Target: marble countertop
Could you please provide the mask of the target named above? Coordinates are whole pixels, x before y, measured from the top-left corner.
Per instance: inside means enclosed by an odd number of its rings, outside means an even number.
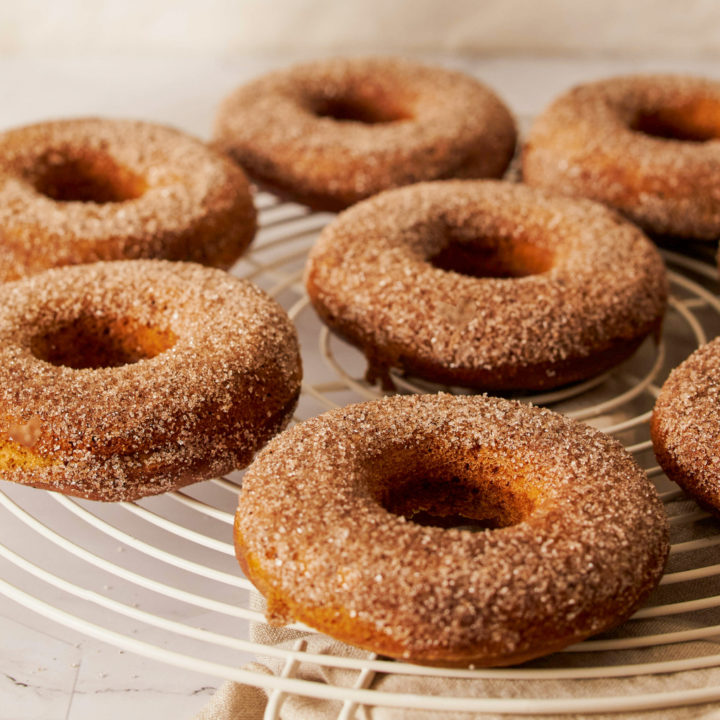
[[[126,652],[80,634],[0,595],[0,720],[72,720],[144,718],[191,718],[206,702],[220,681],[216,678],[173,667]],[[0,129],[55,117],[93,115],[140,118],[171,124],[202,137],[209,137],[214,111],[220,99],[236,85],[271,67],[281,66],[296,58],[232,57],[40,57],[13,56],[0,58],[0,76],[4,90],[0,113]],[[670,71],[717,75],[716,62],[688,61],[496,57],[473,59],[441,56],[426,59],[469,71],[497,89],[517,115],[526,116],[538,112],[558,93],[577,82],[620,73],[643,71]],[[6,533],[27,532],[27,538],[12,538],[32,550],[35,539],[30,531],[2,523],[0,540],[7,538]],[[28,503],[41,491],[22,489]],[[12,569],[0,563],[2,577],[12,577]],[[156,605],[154,611],[162,615],[162,605]]]

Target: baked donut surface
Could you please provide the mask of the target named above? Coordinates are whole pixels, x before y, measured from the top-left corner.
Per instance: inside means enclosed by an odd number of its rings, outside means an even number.
[[[649,232],[704,239],[716,239],[720,231],[720,82],[704,78],[678,75],[636,75],[612,78],[575,87],[554,101],[535,121],[523,151],[523,175],[525,182],[564,194],[591,198],[615,208]]]
[[[599,374],[630,356],[648,334],[659,331],[666,303],[667,283],[664,265],[655,247],[636,227],[598,204],[551,195],[522,185],[492,181],[442,181],[388,191],[346,210],[325,228],[309,256],[305,281],[311,302],[322,319],[334,332],[361,348],[369,361],[368,380],[379,378],[389,385],[388,368],[395,367],[420,377],[442,383],[497,390],[550,388]]]
[[[603,433],[554,413],[498,398],[441,395],[394,396],[338,409],[296,425],[271,441],[245,473],[235,524],[236,549],[242,569],[268,601],[268,620],[279,625],[296,619],[338,639],[385,655],[425,664],[494,666],[518,663],[546,654],[619,623],[634,611],[660,579],[668,551],[668,527],[662,503],[641,469],[618,443]],[[420,511],[439,518],[458,515],[487,526],[481,531],[418,524],[409,519]]]
[[[135,121],[86,118],[41,123],[0,133],[0,280],[11,280],[55,266],[137,258],[159,258],[191,261],[226,268],[233,264],[251,241],[256,230],[256,215],[247,180],[241,170],[226,158],[198,140],[170,127]]]
[[[451,177],[500,177],[512,158],[516,140],[514,121],[506,107],[491,90],[466,74],[395,58],[339,58],[302,64],[263,76],[241,87],[225,99],[218,112],[214,134],[217,146],[238,161],[252,178],[274,191],[319,209],[338,210],[385,189],[420,181]]]
[[[301,372],[296,332],[281,307],[255,286],[221,271],[194,264],[151,260],[132,260],[53,269],[0,287],[0,478],[96,500],[128,500],[159,493],[245,466],[258,448],[286,424],[297,401]]]
[[[686,360],[673,370],[662,387],[654,408],[651,424],[651,432],[655,453],[659,463],[669,478],[678,484],[713,514],[720,516],[720,337],[693,352]]]

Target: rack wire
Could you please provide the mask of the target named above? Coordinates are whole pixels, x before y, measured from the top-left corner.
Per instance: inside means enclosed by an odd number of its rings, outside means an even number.
[[[667,572],[649,604],[616,631],[584,641],[542,660],[519,667],[494,669],[429,668],[375,657],[356,657],[312,652],[302,637],[290,646],[264,646],[248,638],[249,623],[264,623],[264,616],[251,605],[251,584],[242,575],[234,557],[230,531],[242,474],[236,473],[141,502],[106,505],[3,483],[0,487],[0,521],[4,527],[0,549],[0,594],[75,631],[172,665],[268,689],[267,718],[279,717],[282,704],[292,694],[337,702],[338,718],[351,718],[360,707],[523,714],[627,711],[720,701],[720,684],[689,687],[616,697],[600,694],[591,698],[522,696],[506,697],[409,693],[378,689],[378,677],[441,678],[458,681],[560,681],[570,684],[594,679],[627,678],[720,667],[720,526],[664,477],[654,458],[647,428],[652,406],[668,370],[720,331],[720,302],[717,297],[717,269],[708,262],[671,251],[663,251],[670,270],[671,298],[662,341],[648,339],[632,359],[599,377],[557,391],[520,397],[525,401],[542,404],[586,422],[620,439],[657,485],[670,516],[672,549]],[[301,283],[305,255],[329,217],[260,193],[261,230],[252,250],[232,271],[260,284],[283,304],[299,329],[306,377],[295,421],[353,401],[382,397],[382,392],[363,381],[364,360],[358,351],[328,333],[310,308]],[[297,676],[304,663],[354,672],[352,688],[308,680]],[[394,379],[400,393],[467,390],[440,387],[395,372]],[[271,676],[241,666],[262,656],[282,664],[282,672]],[[656,647],[665,646],[662,659],[657,659]]]

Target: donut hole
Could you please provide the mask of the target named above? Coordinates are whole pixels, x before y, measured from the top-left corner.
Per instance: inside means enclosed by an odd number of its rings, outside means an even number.
[[[50,152],[35,165],[32,183],[36,191],[45,196],[59,202],[91,202],[99,204],[121,202],[138,198],[143,194],[146,188],[146,182],[140,176],[121,166],[111,157],[105,153],[97,152],[70,154]]]
[[[677,108],[667,108],[651,111],[639,111],[630,125],[631,130],[660,139],[699,143],[720,138],[720,104],[706,103],[699,103],[694,105]]]
[[[550,270],[554,263],[554,255],[549,249],[530,242],[500,237],[484,237],[460,238],[450,235],[441,249],[428,257],[427,261],[437,269],[454,272],[471,277],[518,278],[542,273]]]
[[[324,117],[343,122],[355,122],[370,125],[388,123],[408,119],[410,115],[394,104],[385,99],[373,99],[349,94],[344,96],[322,97],[314,98],[311,103],[312,113],[318,117]]]
[[[516,525],[530,515],[535,507],[534,494],[525,487],[522,480],[506,473],[500,464],[491,463],[480,468],[473,468],[469,462],[459,466],[433,467],[391,477],[380,483],[379,502],[387,511],[421,525],[440,527],[459,527],[473,530],[501,528]]]
[[[73,322],[62,324],[50,331],[35,336],[31,342],[31,350],[34,356],[53,365],[79,369],[92,369],[118,367],[154,357],[167,350],[175,344],[177,337],[172,331],[149,326],[127,318],[85,317]]]

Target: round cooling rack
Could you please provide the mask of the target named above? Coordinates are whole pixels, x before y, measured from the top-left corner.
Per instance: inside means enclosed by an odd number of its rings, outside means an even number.
[[[231,528],[241,476],[237,473],[134,503],[100,504],[5,483],[0,485],[0,521],[3,527],[0,555],[0,592],[21,605],[77,631],[155,660],[267,689],[270,697],[266,717],[279,717],[280,705],[292,695],[328,699],[338,718],[352,718],[359,707],[395,707],[430,710],[523,714],[629,711],[720,701],[720,682],[707,682],[707,672],[720,668],[720,526],[665,478],[654,459],[647,427],[651,409],[668,370],[720,331],[717,269],[706,262],[664,250],[670,273],[672,295],[661,341],[649,338],[633,358],[598,378],[560,390],[519,399],[548,406],[612,434],[626,446],[657,485],[670,517],[672,549],[666,574],[649,603],[621,627],[521,667],[479,670],[427,668],[370,656],[328,654],[312,650],[313,633],[281,646],[268,646],[247,638],[265,619],[252,600],[250,583],[242,575],[234,557]],[[366,364],[360,352],[326,332],[310,307],[301,284],[305,253],[330,217],[259,193],[261,229],[251,251],[232,271],[252,279],[283,303],[299,329],[306,377],[295,420],[302,420],[331,408],[384,394],[362,380]],[[465,392],[394,374],[397,392]],[[350,686],[305,679],[308,664],[350,677]],[[569,689],[587,682],[589,696],[542,692],[544,682]],[[422,681],[446,679],[452,691],[407,691]],[[268,658],[280,671],[272,675],[242,667],[257,658]],[[666,683],[638,694],[629,681],[662,676]],[[686,683],[686,672],[670,687],[667,674],[682,671],[705,672],[703,683]],[[609,695],[605,681],[629,682],[627,693]],[[514,682],[512,697],[497,691],[504,680]]]

